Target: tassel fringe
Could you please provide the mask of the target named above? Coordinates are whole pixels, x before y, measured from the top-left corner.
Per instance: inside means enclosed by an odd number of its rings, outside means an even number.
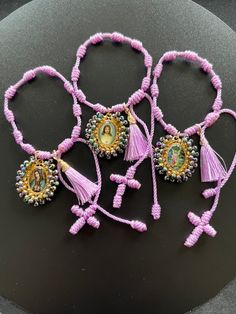
[[[74,190],[80,204],[82,204],[82,205],[91,200],[91,198],[95,195],[98,190],[98,186],[94,183],[81,174],[62,160],[58,158],[58,162],[62,170],[65,174],[72,186]]]
[[[202,143],[200,153],[200,159],[201,177],[201,181],[204,182],[212,182],[217,181],[222,178],[222,179],[226,176],[226,172],[225,168],[219,159],[220,158],[223,162],[225,166],[225,164],[221,156],[217,154],[209,144],[205,138],[204,135],[201,135],[201,141]]]
[[[127,146],[125,152],[124,160],[128,161],[132,161],[140,159],[145,153],[147,149],[148,145],[147,139],[146,138],[138,126],[135,119],[131,114],[129,110],[127,112],[128,116],[128,120],[130,124],[129,129],[129,137]]]

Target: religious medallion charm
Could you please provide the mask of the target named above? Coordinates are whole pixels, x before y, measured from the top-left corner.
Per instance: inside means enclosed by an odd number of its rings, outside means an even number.
[[[109,159],[113,156],[117,156],[117,153],[122,153],[127,144],[128,140],[129,133],[128,122],[123,115],[118,112],[114,113],[109,113],[105,114],[97,113],[90,119],[85,131],[85,135],[90,146],[95,152],[100,157],[105,157]]]
[[[154,159],[155,167],[159,173],[165,175],[164,179],[173,182],[180,182],[187,181],[189,177],[191,177],[195,170],[198,165],[198,157],[199,155],[197,146],[192,146],[193,140],[186,136],[183,137],[177,136],[168,135],[164,137],[161,137],[154,151]]]
[[[51,197],[53,196],[56,189],[59,184],[58,177],[58,171],[54,168],[56,167],[53,160],[54,159],[44,160],[37,159],[37,157],[31,156],[29,160],[25,160],[20,166],[20,170],[17,171],[16,181],[16,188],[19,195],[26,203],[36,206],[45,204],[46,201],[51,201]]]

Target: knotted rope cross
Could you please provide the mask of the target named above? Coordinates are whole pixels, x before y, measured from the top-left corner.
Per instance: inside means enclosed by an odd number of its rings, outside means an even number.
[[[189,220],[195,227],[192,232],[188,237],[185,242],[184,245],[188,247],[191,247],[195,245],[202,234],[205,233],[211,237],[215,237],[216,233],[217,233],[215,229],[209,224],[209,222],[213,214],[211,211],[207,211],[203,213],[201,217],[200,217],[195,214],[191,212],[188,213],[188,218]]]
[[[112,181],[118,183],[118,185],[116,193],[113,200],[113,207],[116,208],[121,208],[122,198],[125,192],[127,186],[134,189],[139,189],[141,186],[140,182],[132,178],[135,176],[136,168],[132,166],[127,170],[127,171],[125,176],[120,175],[116,174],[111,174],[110,179]]]
[[[86,223],[93,227],[93,228],[98,229],[100,225],[100,222],[94,217],[97,207],[96,205],[91,205],[87,208],[84,210],[77,205],[73,205],[71,209],[71,212],[77,216],[78,217],[79,217],[76,221],[71,227],[69,231],[71,234],[76,235],[83,227]]]

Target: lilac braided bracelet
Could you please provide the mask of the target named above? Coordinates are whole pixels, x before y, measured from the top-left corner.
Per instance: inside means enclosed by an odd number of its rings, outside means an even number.
[[[116,112],[122,112],[131,105],[134,105],[138,103],[144,98],[144,93],[149,89],[151,79],[150,78],[151,74],[152,62],[152,57],[143,46],[141,42],[137,40],[123,35],[123,34],[116,32],[112,33],[97,33],[93,35],[88,39],[81,45],[79,47],[76,54],[77,59],[75,64],[72,70],[71,77],[74,87],[76,95],[79,101],[84,104],[101,113]],[[78,89],[78,81],[80,76],[80,72],[79,68],[81,60],[86,56],[87,50],[90,45],[95,45],[104,41],[105,40],[110,40],[117,43],[126,43],[130,45],[134,49],[140,52],[144,55],[144,64],[147,70],[146,75],[142,81],[141,87],[131,95],[126,103],[119,104],[115,105],[110,108],[106,108],[106,107],[100,104],[94,104],[87,100],[86,96],[81,89]]]
[[[13,111],[8,108],[8,104],[13,98],[16,94],[18,89],[25,84],[30,81],[34,79],[38,73],[43,73],[52,77],[58,77],[64,83],[64,87],[67,91],[72,96],[73,100],[73,115],[76,117],[77,123],[72,130],[71,137],[63,140],[58,146],[57,149],[58,153],[64,153],[69,150],[77,139],[80,134],[81,124],[81,110],[74,93],[73,87],[70,82],[65,79],[63,75],[56,71],[53,67],[49,66],[41,66],[30,70],[24,73],[23,77],[14,85],[10,86],[6,91],[4,97],[4,113],[7,120],[11,125],[13,130],[13,135],[17,144],[27,153],[34,156],[37,152],[37,157],[43,160],[52,158],[53,156],[52,152],[44,151],[37,150],[35,147],[28,143],[24,143],[23,138],[23,134],[18,128],[15,121],[15,117]]]
[[[211,64],[207,60],[200,57],[194,52],[188,51],[181,52],[175,51],[168,51],[162,56],[155,67],[153,73],[153,83],[151,87],[151,91],[153,98],[153,103],[154,116],[168,134],[166,137],[162,137],[158,143],[154,153],[155,160],[154,158],[156,168],[160,174],[163,174],[165,179],[171,182],[180,182],[187,181],[192,175],[198,165],[198,155],[199,155],[197,146],[192,146],[193,140],[188,138],[196,133],[201,134],[201,130],[204,126],[209,127],[213,125],[219,118],[219,111],[222,106],[222,101],[221,97],[222,91],[222,84],[219,76],[215,73]],[[216,91],[217,94],[212,106],[212,112],[207,114],[203,121],[195,124],[186,129],[181,133],[172,125],[164,121],[164,116],[161,110],[157,104],[157,100],[159,95],[159,91],[157,81],[160,77],[163,69],[164,62],[175,60],[177,58],[181,58],[189,61],[193,61],[198,63],[203,71],[209,74],[211,78],[211,82]],[[207,173],[206,171],[202,171],[202,181],[205,182],[212,181],[213,179],[218,180],[219,175],[224,174],[225,172],[220,163],[217,177],[211,177],[211,173]],[[167,153],[169,150],[171,154],[171,160],[167,161]],[[201,144],[205,142],[201,137]],[[206,148],[206,144],[201,146],[205,148]]]
[[[86,130],[86,137],[91,148],[101,157],[105,156],[109,159],[112,156],[117,156],[117,153],[122,153],[125,147],[125,155],[124,159],[128,161],[133,161],[137,160],[135,164],[128,169],[125,176],[114,174],[110,175],[111,180],[118,184],[117,191],[113,201],[113,207],[118,208],[121,206],[123,196],[127,186],[135,189],[139,189],[141,184],[133,178],[138,167],[146,157],[150,154],[151,148],[151,142],[149,133],[146,124],[133,112],[133,106],[147,97],[151,105],[152,101],[146,92],[150,85],[150,81],[152,62],[152,58],[140,41],[131,38],[119,33],[115,32],[113,33],[98,33],[92,36],[81,45],[78,49],[76,62],[72,70],[71,79],[72,79],[76,95],[79,101],[97,112],[89,121]],[[80,76],[80,72],[79,68],[81,60],[86,54],[88,47],[104,41],[104,40],[110,40],[114,42],[129,44],[134,49],[142,53],[144,57],[144,64],[147,70],[146,75],[142,81],[141,87],[131,95],[126,103],[118,104],[108,108],[100,104],[94,104],[87,100],[86,96],[81,89],[78,89],[78,81]],[[160,211],[160,206],[158,205],[156,193],[154,193],[154,207]],[[137,122],[141,124],[145,132],[145,137],[138,126]],[[155,179],[153,179],[153,189],[156,190],[156,186]],[[127,121],[125,116],[120,113],[125,112],[127,116]],[[117,135],[112,138],[113,133]],[[153,120],[153,130],[154,128],[154,117]]]
[[[98,186],[90,181],[60,159],[58,157],[69,150],[77,140],[80,134],[81,126],[81,110],[80,106],[77,102],[73,87],[70,82],[66,80],[63,76],[52,67],[48,66],[40,66],[25,72],[22,78],[16,84],[9,87],[5,92],[4,105],[4,113],[7,120],[11,125],[13,130],[13,135],[17,144],[19,144],[24,151],[31,155],[30,160],[25,160],[20,166],[20,170],[18,170],[16,180],[17,180],[16,187],[20,197],[24,199],[24,201],[35,206],[42,205],[47,201],[50,201],[59,183],[58,178],[58,170],[55,169],[54,161],[58,160],[58,166],[62,168],[69,180],[76,190],[77,195],[81,203],[84,203],[90,200],[92,196],[96,193]],[[23,135],[16,125],[14,114],[8,107],[9,100],[11,100],[16,94],[18,88],[35,78],[38,73],[43,73],[52,77],[57,77],[64,83],[64,87],[73,99],[73,114],[77,121],[76,125],[73,128],[70,138],[66,138],[60,143],[55,151],[51,152],[38,150],[30,144],[24,142]]]
[[[145,92],[145,97],[148,101],[151,107],[151,128],[150,133],[145,123],[136,115],[132,106],[130,109],[132,114],[135,118],[143,127],[148,144],[145,152],[142,157],[131,166],[127,170],[125,175],[123,176],[116,174],[111,174],[110,179],[114,182],[118,184],[117,190],[113,200],[113,208],[120,208],[122,203],[123,196],[125,192],[127,187],[138,189],[141,187],[141,183],[133,178],[138,168],[145,159],[150,156],[151,160],[152,171],[153,191],[153,197],[152,214],[155,219],[159,219],[160,217],[161,209],[160,205],[158,201],[157,192],[157,187],[155,169],[153,160],[152,147],[152,140],[154,132],[154,116],[152,108],[153,106],[152,98],[147,94]]]
[[[125,148],[125,155],[124,160],[131,161],[137,160],[142,157],[145,152],[148,145],[147,140],[138,127],[136,120],[132,115],[128,108],[141,102],[150,85],[151,77],[152,58],[140,41],[131,38],[116,32],[113,33],[98,33],[93,35],[82,44],[78,48],[76,56],[77,56],[76,62],[72,70],[71,77],[74,87],[75,93],[79,101],[87,106],[91,107],[97,113],[90,119],[85,131],[87,140],[91,148],[101,157],[106,157],[109,159],[113,156],[117,156],[118,153],[122,153]],[[144,65],[146,68],[146,75],[143,79],[140,88],[132,94],[126,102],[114,105],[110,109],[100,104],[93,104],[92,102],[88,101],[86,96],[81,89],[78,88],[78,81],[80,76],[80,72],[79,68],[81,60],[85,57],[87,50],[90,45],[95,45],[105,40],[110,40],[117,43],[124,43],[128,44],[135,50],[142,53],[144,57]]]
[[[156,119],[163,127],[168,133],[174,136],[179,133],[180,136],[190,136],[195,134],[199,132],[199,128],[205,125],[209,127],[215,123],[219,117],[219,112],[222,106],[222,85],[220,77],[214,72],[212,64],[209,63],[208,60],[201,58],[197,53],[190,51],[185,51],[181,52],[175,51],[170,51],[163,54],[163,55],[159,60],[153,71],[153,82],[151,88],[151,93],[153,98],[154,106],[154,114]],[[183,133],[179,132],[175,127],[170,124],[166,123],[163,118],[164,116],[161,110],[157,104],[157,100],[159,96],[159,89],[157,83],[157,81],[160,77],[163,70],[164,62],[175,61],[177,58],[181,58],[185,60],[198,63],[203,71],[209,74],[211,78],[211,82],[213,86],[216,91],[216,97],[212,105],[212,112],[207,114],[203,121],[195,124],[184,130]]]
[[[202,234],[205,233],[213,238],[217,233],[216,231],[209,223],[217,207],[219,201],[221,189],[225,184],[228,180],[233,172],[236,166],[236,152],[234,157],[228,171],[227,171],[225,175],[218,179],[216,187],[207,189],[202,192],[202,195],[206,198],[214,197],[213,203],[210,209],[202,213],[201,218],[192,212],[188,212],[188,218],[190,222],[195,226],[191,234],[187,238],[184,245],[188,247],[191,247],[195,245]],[[236,121],[236,112],[232,110],[228,109],[223,109],[218,112],[221,114],[226,113],[231,115]],[[205,130],[203,126],[203,133]]]
[[[207,198],[215,196],[213,204],[210,210],[203,213],[202,217],[197,216],[191,212],[188,215],[189,220],[195,227],[192,233],[185,242],[186,247],[192,247],[198,240],[201,234],[204,232],[211,236],[215,236],[216,231],[208,224],[217,206],[220,194],[220,190],[229,178],[235,166],[236,161],[235,156],[228,171],[222,158],[215,152],[206,139],[205,134],[205,130],[213,125],[219,118],[222,113],[230,113],[235,119],[236,113],[229,109],[221,110],[222,104],[222,84],[218,75],[214,72],[213,67],[207,60],[200,57],[197,53],[190,51],[185,51],[181,52],[175,51],[168,51],[162,56],[154,69],[153,73],[154,79],[151,87],[151,91],[153,98],[153,110],[156,120],[160,122],[164,129],[170,135],[160,138],[154,151],[154,161],[155,167],[160,173],[165,175],[165,179],[171,182],[181,182],[186,181],[191,177],[197,166],[198,157],[197,146],[192,146],[192,140],[188,137],[195,134],[200,134],[200,142],[201,146],[200,155],[201,177],[201,182],[217,182],[216,188],[212,189],[208,189],[203,192],[203,196]],[[216,97],[212,106],[212,112],[208,113],[202,122],[195,124],[189,128],[185,129],[183,133],[179,132],[174,126],[165,122],[163,114],[157,103],[159,92],[157,82],[162,72],[164,62],[174,60],[179,57],[191,61],[199,63],[202,70],[210,75],[212,84],[216,92]]]

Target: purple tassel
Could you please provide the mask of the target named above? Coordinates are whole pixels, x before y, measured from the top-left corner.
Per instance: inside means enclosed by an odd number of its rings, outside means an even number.
[[[74,190],[76,194],[80,204],[82,204],[82,205],[91,199],[95,194],[98,190],[98,185],[92,182],[73,168],[68,165],[67,163],[60,159],[58,161],[62,170],[66,175]]]
[[[129,161],[139,160],[146,152],[148,145],[147,139],[141,131],[136,122],[135,118],[131,115],[130,111],[127,111],[128,116],[128,120],[130,124],[129,129],[129,137],[127,146],[125,152],[124,160]]]
[[[201,142],[200,159],[201,177],[201,181],[204,182],[212,182],[217,181],[221,178],[224,178],[226,175],[226,171],[219,158],[222,159],[222,160],[224,164],[224,161],[213,149],[209,144],[204,135],[205,134],[201,134]]]

